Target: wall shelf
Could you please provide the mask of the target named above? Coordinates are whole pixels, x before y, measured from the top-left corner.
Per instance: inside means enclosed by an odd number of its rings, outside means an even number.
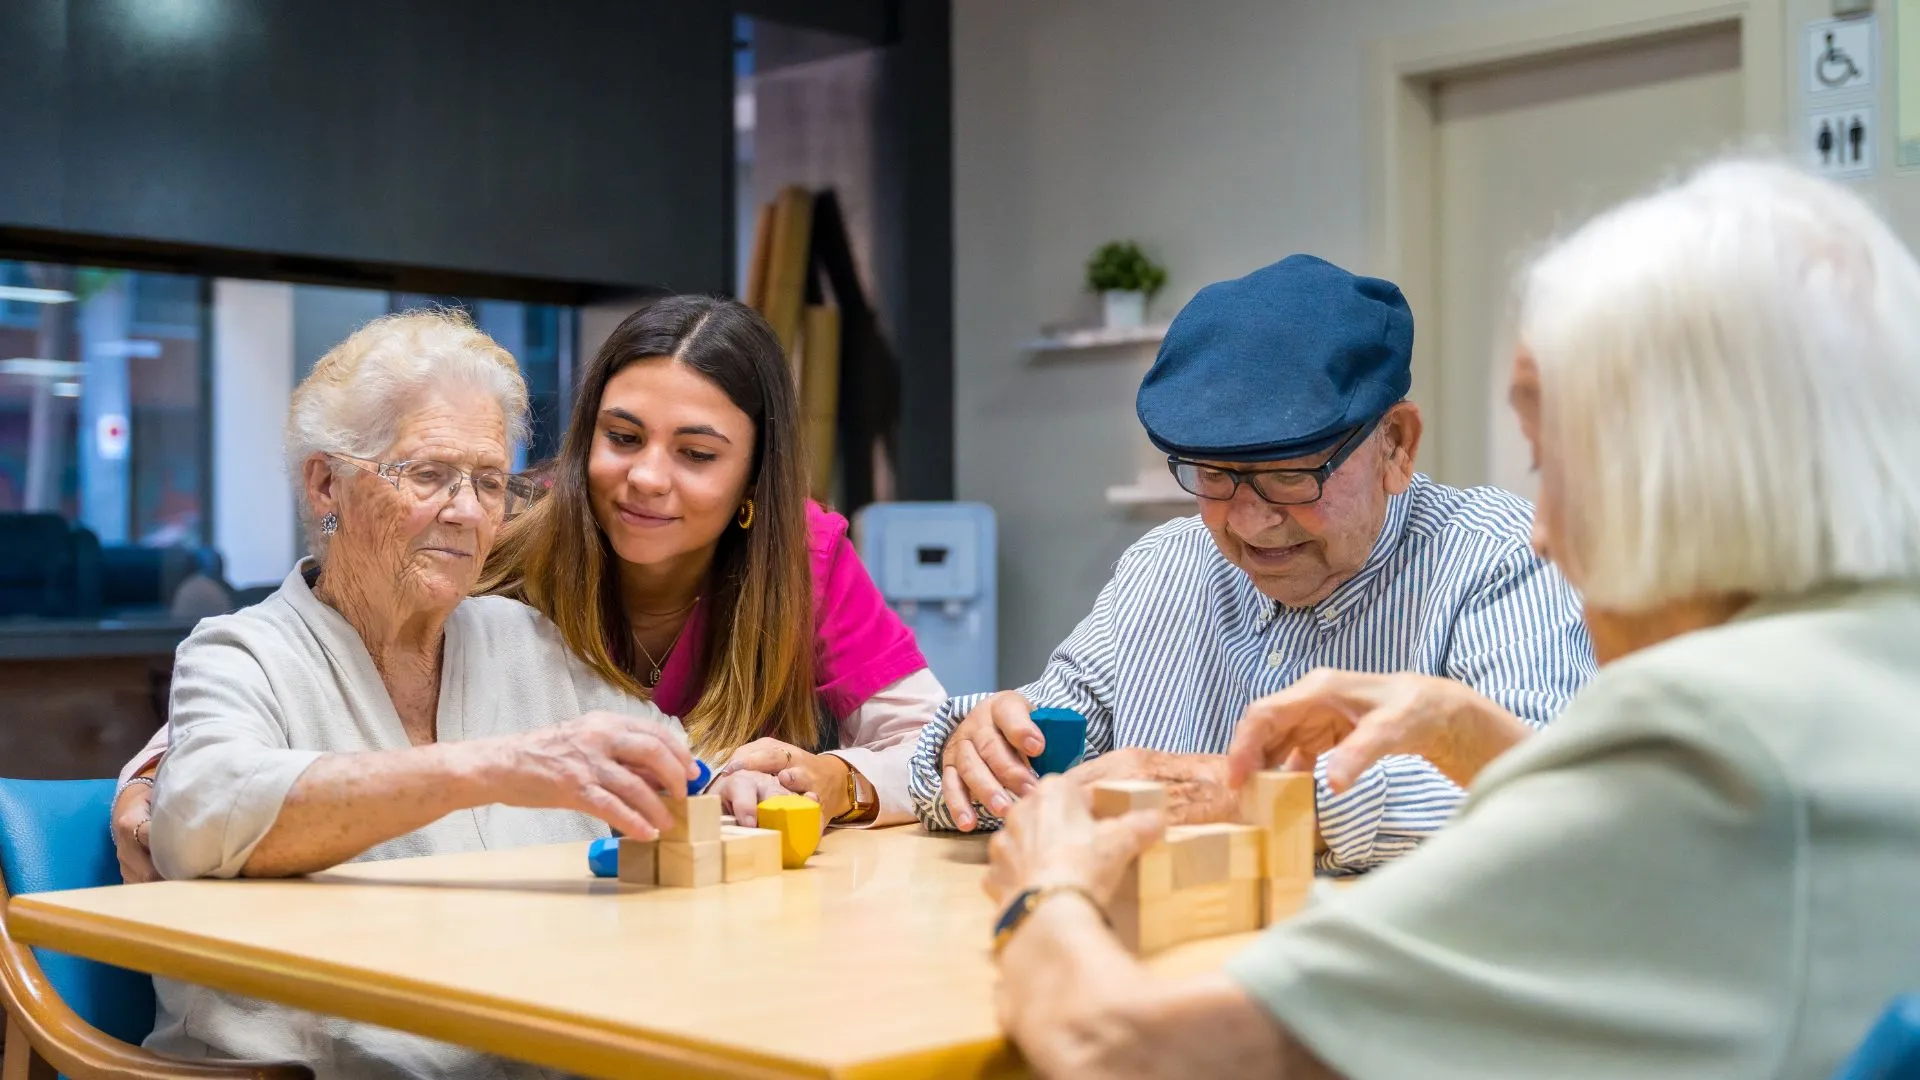
[[[1023,349],[1037,355],[1117,348],[1145,344],[1158,344],[1163,338],[1168,328],[1166,324],[1152,324],[1130,329],[1110,329],[1103,327],[1092,327],[1057,331],[1024,343]]]

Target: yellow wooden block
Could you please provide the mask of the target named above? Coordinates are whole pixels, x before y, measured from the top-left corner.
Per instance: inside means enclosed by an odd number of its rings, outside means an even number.
[[[777,830],[723,825],[721,841],[723,852],[723,881],[732,882],[777,874],[781,871],[782,853],[781,835]]]
[[[672,824],[660,834],[661,841],[698,843],[719,841],[720,837],[721,802],[719,795],[698,795],[679,800],[667,799],[667,806],[673,818]]]
[[[721,841],[715,840],[698,842],[660,841],[658,847],[658,883],[662,886],[686,888],[703,887],[721,883],[723,871],[723,853]]]
[[[800,869],[817,848],[822,830],[821,808],[818,803],[801,795],[772,796],[758,804],[757,817],[760,828],[778,831],[782,836],[781,865],[786,869]]]
[[[629,837],[622,837],[619,842],[617,856],[617,876],[621,882],[631,884],[654,885],[658,883],[658,840],[641,840]]]
[[[1117,817],[1136,810],[1164,809],[1166,804],[1166,784],[1150,781],[1105,781],[1092,784],[1092,813],[1095,818]]]

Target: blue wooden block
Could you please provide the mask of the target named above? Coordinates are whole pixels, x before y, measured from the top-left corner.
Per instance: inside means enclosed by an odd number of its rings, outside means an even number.
[[[598,838],[589,846],[588,861],[590,869],[596,877],[618,877],[618,853],[619,837]],[[696,758],[695,763],[698,769],[698,776],[688,782],[687,793],[689,797],[702,794],[712,780],[712,770],[703,760]]]
[[[588,855],[588,865],[594,876],[610,878],[618,875],[619,838],[610,836],[597,839],[590,844]]]
[[[1834,1080],[1912,1080],[1920,1075],[1920,995],[1909,994],[1893,999],[1850,1059],[1835,1073]]]
[[[1042,775],[1064,772],[1080,762],[1085,754],[1087,719],[1075,710],[1055,708],[1034,709],[1030,716],[1041,732],[1045,745],[1041,753],[1031,758],[1029,763],[1037,774]]]

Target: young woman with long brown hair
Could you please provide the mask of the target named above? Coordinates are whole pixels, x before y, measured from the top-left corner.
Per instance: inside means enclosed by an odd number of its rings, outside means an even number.
[[[903,623],[888,609],[846,537],[847,521],[809,501],[794,379],[771,328],[755,311],[733,300],[677,295],[657,301],[623,321],[582,374],[550,493],[505,529],[483,576],[482,589],[518,598],[553,620],[570,649],[613,685],[645,696],[683,721],[698,754],[725,763],[713,788],[743,825],[751,822],[760,797],[789,790],[816,796],[830,822],[879,825],[912,818],[905,777],[913,738],[946,696]]]
[[[503,528],[484,569],[480,589],[520,599],[553,621],[569,650],[607,681],[682,719],[697,754],[724,763],[712,788],[742,824],[753,824],[759,799],[787,791],[815,796],[827,821],[843,825],[891,824],[913,819],[906,775],[915,737],[946,696],[904,624],[888,609],[847,538],[847,522],[808,500],[794,379],[772,330],[758,314],[733,300],[680,295],[656,301],[623,321],[582,374],[550,494]],[[155,876],[139,826],[149,817],[150,787],[133,784],[116,796],[113,830],[124,874],[130,882]],[[121,775],[150,775],[167,744],[165,727]]]

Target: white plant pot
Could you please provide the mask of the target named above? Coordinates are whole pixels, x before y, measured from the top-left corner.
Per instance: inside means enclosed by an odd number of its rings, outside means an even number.
[[[1138,291],[1109,290],[1102,293],[1104,327],[1113,330],[1128,330],[1137,329],[1144,325],[1145,319],[1146,294]]]

